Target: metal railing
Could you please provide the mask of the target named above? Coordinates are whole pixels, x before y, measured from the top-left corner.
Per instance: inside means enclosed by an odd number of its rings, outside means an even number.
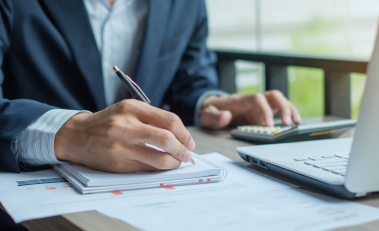
[[[265,82],[266,90],[271,90],[276,89],[282,91],[284,95],[288,97],[288,78],[287,69],[289,65],[293,66],[319,68],[324,70],[325,86],[324,85],[325,99],[325,115],[332,115],[347,118],[351,118],[351,104],[350,75],[352,72],[359,73],[366,73],[368,61],[355,59],[344,59],[332,57],[303,55],[299,54],[272,53],[216,50],[219,60],[217,66],[220,79],[220,85],[223,90],[230,93],[236,93],[236,71],[235,60],[241,60],[264,63],[265,67]]]

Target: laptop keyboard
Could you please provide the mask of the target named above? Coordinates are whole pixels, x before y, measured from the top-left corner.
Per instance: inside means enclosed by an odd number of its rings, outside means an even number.
[[[304,162],[305,165],[307,165],[311,167],[318,168],[331,173],[340,175],[344,176],[347,168],[349,155],[325,155],[323,156],[314,156],[306,158],[296,158],[293,160],[301,162],[300,161]]]

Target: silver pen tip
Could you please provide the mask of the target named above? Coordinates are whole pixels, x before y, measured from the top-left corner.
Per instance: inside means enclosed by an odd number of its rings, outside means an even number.
[[[116,66],[113,67],[113,68],[115,72],[118,72],[119,70],[120,69]]]

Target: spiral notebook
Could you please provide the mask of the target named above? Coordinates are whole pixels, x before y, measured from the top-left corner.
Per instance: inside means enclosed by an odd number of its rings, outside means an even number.
[[[132,189],[159,187],[165,187],[177,185],[192,184],[196,183],[200,184],[217,182],[222,180],[226,177],[227,171],[225,168],[202,157],[192,152],[192,156],[196,163],[196,165],[189,163],[182,163],[179,168],[172,170],[153,172],[141,172],[125,174],[103,172],[89,168],[85,166],[73,163],[68,163],[52,166],[56,171],[64,177],[83,194],[90,193],[113,191]]]

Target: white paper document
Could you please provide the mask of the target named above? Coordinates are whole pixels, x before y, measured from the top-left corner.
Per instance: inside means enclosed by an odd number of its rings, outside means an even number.
[[[274,231],[278,230],[283,231],[305,231],[328,230],[336,228],[361,224],[379,219],[379,209],[343,200],[304,191],[297,189],[285,189],[267,192],[247,193],[237,195],[230,195],[212,198],[208,198],[179,201],[171,201],[152,204],[146,203],[130,207],[123,207],[103,209],[97,210],[104,214],[120,220],[143,230],[169,231],[172,230],[247,230]]]
[[[132,206],[150,203],[161,203],[169,201],[179,201],[229,195],[234,195],[243,193],[264,192],[274,190],[290,188],[294,186],[267,176],[253,170],[237,164],[233,161],[219,154],[202,155],[202,156],[228,169],[228,175],[225,181],[217,183],[203,183],[174,187],[153,188],[149,189],[120,191],[105,193],[100,193],[83,195],[77,191],[67,182],[62,182],[61,176],[53,170],[46,170],[35,172],[22,172],[21,174],[9,173],[0,173],[0,181],[2,185],[0,189],[0,201],[7,211],[17,223],[28,220],[70,213],[102,209],[123,206]]]

